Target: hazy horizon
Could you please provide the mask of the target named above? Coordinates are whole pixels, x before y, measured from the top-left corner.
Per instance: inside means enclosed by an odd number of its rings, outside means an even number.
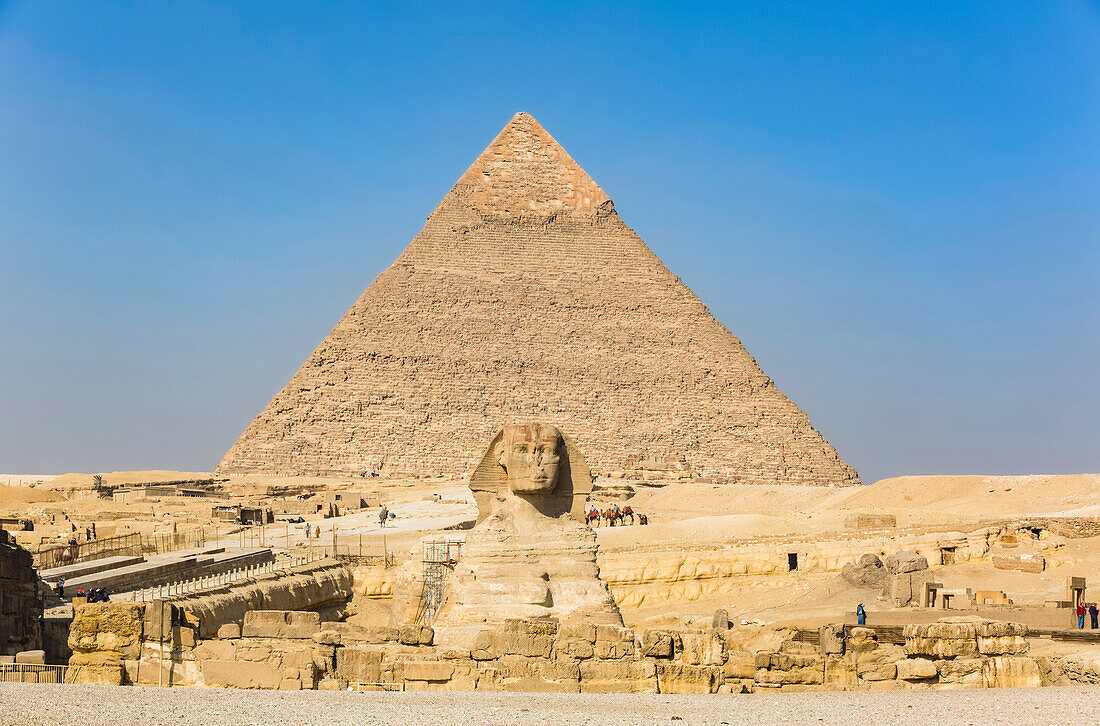
[[[463,10],[411,3],[389,9],[337,4],[295,9],[279,6],[0,3],[0,394],[0,472],[54,473],[154,469],[209,471],[380,271],[397,257],[441,197],[516,111],[530,111],[610,195],[624,221],[707,305],[866,482],[908,474],[1060,474],[1100,472],[1100,294],[1100,5],[1083,1],[1052,6],[816,4],[784,8],[636,4],[627,9],[489,5]]]

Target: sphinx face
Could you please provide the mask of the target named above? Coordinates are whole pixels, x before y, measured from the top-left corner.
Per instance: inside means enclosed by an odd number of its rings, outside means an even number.
[[[562,440],[560,432],[556,427],[539,424],[504,426],[499,461],[506,471],[509,488],[517,494],[551,493],[556,487],[561,457],[559,452]]]

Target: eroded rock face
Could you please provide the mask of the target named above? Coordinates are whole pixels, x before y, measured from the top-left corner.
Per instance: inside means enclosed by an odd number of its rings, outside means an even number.
[[[13,655],[21,651],[39,648],[41,641],[40,623],[42,608],[37,588],[38,577],[33,567],[31,554],[18,545],[5,530],[0,529],[0,655]]]
[[[595,534],[579,520],[591,479],[582,455],[555,426],[539,423],[505,427],[494,439],[470,483],[479,507],[479,523],[468,533],[460,561],[455,567],[451,588],[435,624],[441,627],[500,622],[509,619],[553,617],[565,622],[576,620],[622,625],[621,617],[606,584],[599,579]]]
[[[505,426],[502,431],[502,437],[496,448],[499,463],[506,470],[509,489],[516,494],[539,494],[553,492],[557,485],[559,464],[562,458],[559,450],[562,445],[562,436],[556,427],[538,423],[534,424]]]
[[[884,562],[885,567],[890,573],[895,575],[926,570],[928,569],[928,563],[926,558],[914,552],[904,550],[887,557]]]

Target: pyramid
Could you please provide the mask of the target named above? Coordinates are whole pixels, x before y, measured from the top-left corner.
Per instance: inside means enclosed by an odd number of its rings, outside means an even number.
[[[456,476],[471,471],[493,434],[511,422],[546,421],[572,436],[595,472],[634,468],[640,460],[683,460],[700,475],[726,482],[819,485],[858,485],[858,475],[763,372],[741,343],[620,219],[609,196],[529,114],[517,113],[438,204],[422,229],[390,267],[381,272],[285,386],[245,430],[217,467],[219,474],[332,475]]]

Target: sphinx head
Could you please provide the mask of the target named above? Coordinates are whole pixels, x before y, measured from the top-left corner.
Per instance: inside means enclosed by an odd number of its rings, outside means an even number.
[[[547,494],[553,492],[557,484],[561,455],[562,435],[556,427],[542,424],[504,426],[499,446],[499,463],[506,470],[509,489],[516,494]]]

